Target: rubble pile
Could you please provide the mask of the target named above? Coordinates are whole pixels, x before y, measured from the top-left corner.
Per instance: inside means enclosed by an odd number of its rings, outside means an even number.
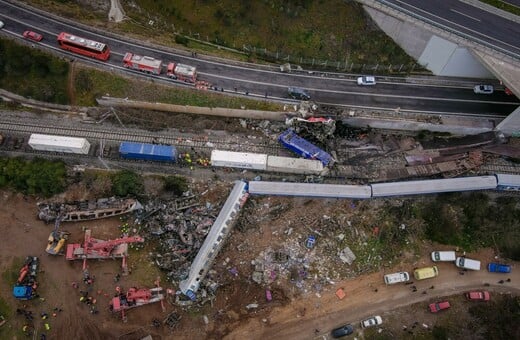
[[[204,204],[200,202],[198,197],[194,195],[187,195],[181,198],[170,201],[154,200],[149,201],[144,207],[137,219],[138,223],[142,225],[141,229],[149,239],[155,239],[159,240],[159,245],[151,255],[158,267],[168,272],[167,276],[170,281],[179,281],[187,277],[190,266],[218,214],[219,210],[209,203]]]

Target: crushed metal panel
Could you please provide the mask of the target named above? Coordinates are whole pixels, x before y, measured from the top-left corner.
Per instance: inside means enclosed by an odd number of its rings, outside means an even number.
[[[342,261],[351,265],[356,258],[355,254],[351,251],[351,250],[347,245],[339,254],[339,256]]]

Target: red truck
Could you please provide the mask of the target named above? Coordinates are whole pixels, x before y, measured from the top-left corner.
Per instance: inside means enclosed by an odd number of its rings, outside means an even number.
[[[157,75],[161,74],[162,70],[162,61],[151,57],[139,55],[127,52],[123,59],[123,67],[129,68]],[[186,82],[195,83],[197,76],[196,67],[178,63],[170,62],[167,66],[166,71],[166,75],[171,78],[181,80]]]

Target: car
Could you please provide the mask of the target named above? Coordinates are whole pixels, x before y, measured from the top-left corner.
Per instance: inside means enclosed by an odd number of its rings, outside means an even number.
[[[28,30],[24,32],[23,35],[24,38],[39,42],[40,41],[44,38],[43,37],[41,34],[31,31]]]
[[[414,271],[414,276],[416,280],[421,280],[431,278],[433,278],[439,275],[439,271],[437,266],[431,266],[433,267],[429,267],[419,268],[415,270]]]
[[[489,272],[502,273],[510,273],[511,271],[511,266],[506,264],[494,263],[489,263],[488,266],[488,270]]]
[[[3,21],[0,21],[0,29],[4,27],[4,25]]]
[[[456,259],[456,255],[455,251],[435,251],[431,253],[431,255],[432,261],[437,262],[441,261],[454,262]]]
[[[382,320],[381,316],[374,316],[372,317],[362,321],[361,323],[361,327],[364,328],[372,327],[378,325],[382,324]]]
[[[296,87],[289,87],[288,90],[288,96],[294,99],[307,101],[310,100],[311,97],[310,96],[304,89]]]
[[[494,90],[493,86],[491,85],[479,84],[481,85],[478,85],[474,86],[474,93],[477,94],[493,94]]]
[[[465,295],[468,300],[477,301],[489,301],[490,299],[490,295],[488,291],[471,291],[466,293],[465,294]]]
[[[443,302],[438,302],[430,304],[429,307],[430,312],[435,313],[439,312],[439,311],[447,309],[451,307],[449,302],[447,301],[441,301]]]
[[[376,85],[376,81],[374,76],[362,76],[357,78],[357,83],[358,85],[369,86]]]
[[[336,328],[331,331],[331,336],[334,338],[338,338],[352,334],[354,330],[352,325],[350,324],[346,324],[346,325]]]
[[[404,282],[406,282],[410,280],[410,276],[408,272],[399,272],[395,273],[384,275],[384,282],[388,285]]]

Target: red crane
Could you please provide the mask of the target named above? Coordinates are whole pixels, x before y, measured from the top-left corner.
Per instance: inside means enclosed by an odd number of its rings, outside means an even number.
[[[127,272],[126,258],[128,255],[128,243],[144,242],[144,238],[137,236],[129,236],[107,241],[98,239],[91,237],[91,230],[85,230],[85,240],[83,246],[80,244],[67,244],[66,260],[76,260],[81,259],[84,261],[83,266],[84,271],[86,268],[86,263],[87,259],[95,259],[122,258],[122,265],[123,273]]]
[[[126,321],[125,311],[129,309],[157,302],[161,302],[162,309],[165,310],[165,307],[163,301],[165,297],[164,290],[160,285],[159,279],[155,281],[155,288],[139,288],[133,287],[128,290],[126,294],[122,292],[120,287],[116,287],[117,294],[110,303],[110,310],[115,313],[120,312],[123,320]]]

